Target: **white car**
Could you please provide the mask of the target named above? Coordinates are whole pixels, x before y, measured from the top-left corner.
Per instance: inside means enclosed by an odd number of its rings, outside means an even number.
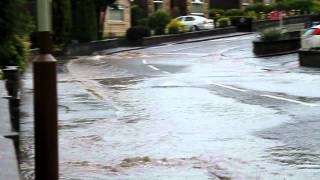
[[[175,19],[181,22],[186,26],[187,30],[191,31],[206,30],[214,29],[214,21],[212,19],[208,19],[200,16],[191,15],[189,16],[180,16]]]
[[[315,26],[309,29],[302,35],[301,40],[301,45],[303,49],[320,48],[320,25],[316,26]]]

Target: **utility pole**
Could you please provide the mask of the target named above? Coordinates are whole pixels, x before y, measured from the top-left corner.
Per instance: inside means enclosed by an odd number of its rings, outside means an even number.
[[[39,35],[39,41],[40,51],[33,63],[34,87],[34,122],[35,144],[35,180],[58,180],[58,146],[57,107],[57,96],[56,61],[51,54],[51,0],[37,0],[37,23]]]

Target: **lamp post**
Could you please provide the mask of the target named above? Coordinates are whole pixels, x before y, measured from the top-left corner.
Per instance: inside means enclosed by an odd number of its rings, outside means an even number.
[[[56,61],[51,54],[51,40],[50,36],[51,28],[51,0],[37,0],[37,21],[39,36],[39,44],[40,50],[39,55],[35,58],[33,63],[34,87],[34,122],[35,144],[35,180],[58,180],[58,139],[57,116],[57,96]]]

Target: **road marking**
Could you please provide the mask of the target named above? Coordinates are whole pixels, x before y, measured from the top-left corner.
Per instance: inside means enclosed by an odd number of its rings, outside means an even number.
[[[143,64],[147,65],[148,64],[147,60],[143,59],[142,62]]]
[[[166,71],[162,71],[162,73],[169,74],[173,74],[171,73]]]
[[[175,52],[189,49],[198,48],[204,46],[202,45],[198,46],[195,46],[184,48],[179,49],[171,51],[169,52]]]
[[[161,70],[156,67],[151,65],[148,65],[148,67],[154,70],[158,71]]]
[[[156,55],[183,55],[198,56],[205,56],[209,54],[205,53],[173,53],[167,52],[169,53],[153,53]]]
[[[271,95],[261,95],[259,96],[266,97],[274,99],[286,101],[290,102],[304,105],[313,107],[320,106],[317,104],[308,103],[296,100],[290,99],[285,98]]]
[[[212,82],[208,80],[204,81],[209,84],[221,87],[233,90],[243,92],[247,92],[247,90],[234,87],[226,85],[215,83]]]

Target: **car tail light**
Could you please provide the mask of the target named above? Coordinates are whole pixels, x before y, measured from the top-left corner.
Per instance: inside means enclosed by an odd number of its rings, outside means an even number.
[[[320,35],[320,29],[315,29],[312,34],[313,35]]]

